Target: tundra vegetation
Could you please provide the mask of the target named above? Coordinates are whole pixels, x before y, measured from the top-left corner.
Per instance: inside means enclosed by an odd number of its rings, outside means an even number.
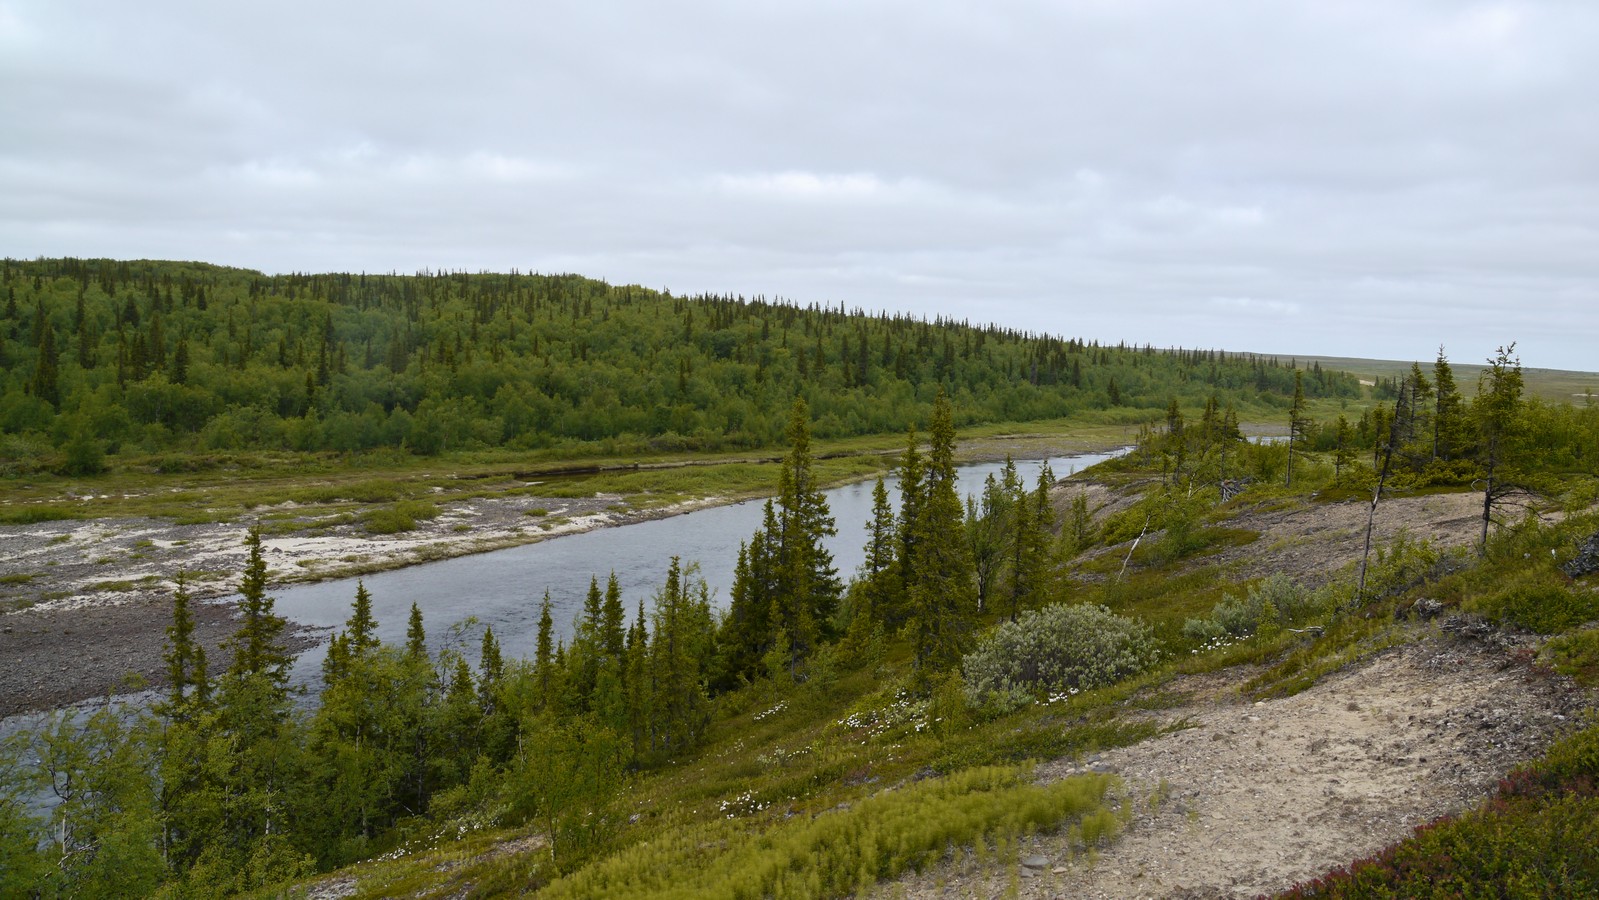
[[[910,429],[896,467],[904,488],[899,508],[879,489],[864,565],[838,574],[819,540],[834,526],[819,492],[813,436],[854,392],[893,396],[894,320],[702,297],[691,302],[576,279],[477,276],[271,278],[203,267],[173,267],[178,302],[163,308],[163,341],[183,312],[239,308],[233,337],[194,326],[184,375],[215,365],[219,373],[280,365],[260,335],[241,342],[236,331],[274,321],[268,308],[330,311],[281,343],[290,370],[329,320],[340,322],[307,359],[328,355],[328,383],[364,377],[337,336],[386,304],[426,339],[373,383],[405,384],[404,373],[443,384],[516,342],[567,353],[536,325],[582,320],[589,360],[605,359],[602,326],[610,317],[650,322],[675,341],[638,344],[640,360],[708,331],[767,335],[799,350],[783,383],[774,356],[763,363],[782,417],[738,439],[783,444],[784,452],[763,526],[738,551],[737,580],[726,611],[712,609],[705,585],[677,559],[649,605],[625,610],[616,583],[597,573],[569,642],[557,641],[548,608],[531,659],[506,656],[492,632],[464,623],[436,653],[414,608],[404,646],[374,640],[370,598],[362,587],[328,653],[319,703],[296,705],[283,679],[282,620],[274,614],[256,534],[240,581],[245,604],[228,660],[209,661],[193,642],[186,589],[175,593],[165,697],[147,715],[104,705],[8,740],[0,753],[0,895],[55,896],[279,896],[342,868],[360,896],[843,896],[954,855],[1015,867],[1018,842],[1037,831],[1065,831],[1086,852],[1114,838],[1128,805],[1114,803],[1115,779],[1099,774],[1039,786],[1030,764],[1149,738],[1156,726],[1125,710],[1161,701],[1163,684],[1185,675],[1251,664],[1243,690],[1262,697],[1301,691],[1322,675],[1416,634],[1393,614],[1425,595],[1455,614],[1553,636],[1534,664],[1593,680],[1599,575],[1566,573],[1558,566],[1599,528],[1599,410],[1524,399],[1512,348],[1488,365],[1474,400],[1460,396],[1441,353],[1425,386],[1408,378],[1355,422],[1318,420],[1294,388],[1310,393],[1340,377],[1227,356],[1238,372],[1265,373],[1268,402],[1289,428],[1289,441],[1259,445],[1242,439],[1223,387],[1221,357],[1059,344],[1068,380],[1078,353],[1084,378],[1106,374],[1104,399],[1159,398],[1135,449],[1092,475],[1135,498],[1117,513],[1096,516],[1081,497],[1062,503],[1051,475],[1024,485],[1011,469],[964,505],[952,489],[956,424],[1006,412],[961,412],[975,385],[960,379],[1013,362],[1008,376],[995,377],[1025,393],[1045,385],[1051,363],[1028,364],[1039,339],[952,325],[932,331],[932,353],[903,325],[908,367],[934,366],[912,384],[899,420],[863,428]],[[1463,884],[1491,892],[1581,893],[1599,884],[1592,842],[1573,823],[1591,822],[1599,726],[1587,723],[1484,808],[1433,828],[1377,860],[1359,864],[1300,890],[1402,896]],[[1217,558],[1257,537],[1228,521],[1239,508],[1358,501],[1378,509],[1394,491],[1474,491],[1482,495],[1485,537],[1472,553],[1444,552],[1414,540],[1383,546],[1309,582],[1244,576]],[[116,266],[60,261],[8,265],[8,286],[173,302],[161,276],[101,282]],[[19,466],[57,465],[74,433],[52,444],[62,399],[96,367],[57,373],[42,425],[7,433],[31,443]],[[841,369],[827,342],[866,331],[866,365]],[[202,446],[206,426],[183,433],[167,426],[140,453]],[[284,422],[327,421],[335,409],[260,411]],[[760,368],[765,358],[734,340],[721,363]],[[591,437],[552,436],[535,440],[649,441],[646,429]],[[720,369],[667,362],[683,385]],[[813,394],[804,387],[835,376],[844,394]],[[29,805],[43,791],[56,801],[44,821]],[[1078,397],[1066,381],[1036,395]],[[134,444],[102,447],[101,465]],[[379,340],[372,366],[395,352]]]

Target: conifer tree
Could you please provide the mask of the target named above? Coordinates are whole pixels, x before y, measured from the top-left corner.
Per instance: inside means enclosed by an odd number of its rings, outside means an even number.
[[[376,624],[372,614],[370,593],[365,589],[363,580],[358,579],[358,585],[352,608],[352,613],[346,624],[346,632],[352,653],[361,654],[378,647],[380,642],[375,633]]]
[[[1352,465],[1355,459],[1354,435],[1349,422],[1344,415],[1340,415],[1335,424],[1335,445],[1334,454],[1335,482],[1341,483],[1344,479],[1345,473]]]
[[[868,631],[877,624],[892,629],[900,620],[899,600],[902,592],[898,583],[897,546],[897,526],[884,480],[880,475],[874,484],[872,517],[868,525],[868,536],[861,572],[862,608],[855,611],[856,618]]]
[[[535,649],[534,674],[541,708],[547,708],[553,699],[554,678],[553,631],[553,620],[551,612],[551,599],[547,588],[541,602]]]
[[[1464,441],[1463,402],[1442,345],[1440,345],[1438,356],[1434,364],[1434,400],[1432,446],[1432,458],[1436,460],[1450,460],[1456,458]]]
[[[1306,412],[1306,400],[1303,387],[1303,371],[1296,369],[1294,373],[1294,391],[1290,413],[1290,430],[1287,448],[1287,458],[1285,487],[1291,488],[1296,450],[1304,445],[1307,440],[1310,422]]]
[[[504,673],[504,665],[498,641],[490,627],[485,629],[481,642],[479,668],[480,673],[479,688],[479,701],[487,716],[497,708],[497,691],[503,679]]]
[[[624,616],[619,583],[613,570],[609,576],[601,609],[600,641],[607,657],[620,663],[625,649]]]
[[[756,674],[779,629],[789,637],[791,672],[828,634],[841,590],[830,552],[822,542],[837,531],[812,468],[808,410],[803,400],[797,400],[792,408],[787,432],[791,447],[779,474],[778,497],[765,505],[762,527],[740,551],[727,619],[720,635],[726,678]]]
[[[209,691],[204,648],[194,638],[194,622],[184,573],[180,571],[176,577],[172,624],[167,627],[166,649],[164,654],[169,682],[169,700],[166,707],[174,717],[186,706],[186,701],[192,699],[201,705],[207,700]]]
[[[1514,356],[1515,346],[1513,342],[1506,347],[1499,348],[1480,375],[1477,397],[1472,408],[1479,436],[1478,464],[1484,491],[1479,552],[1486,555],[1490,525],[1495,511],[1508,495],[1519,489],[1515,465],[1515,443],[1521,423],[1523,380],[1519,358]]]
[[[248,557],[240,586],[242,623],[227,645],[234,655],[229,671],[232,677],[262,676],[281,689],[286,684],[291,660],[282,643],[285,620],[274,613],[274,599],[266,593],[267,571],[262,552],[259,528],[252,528],[247,536]]]
[[[705,688],[705,678],[712,651],[712,622],[708,593],[703,581],[686,578],[678,558],[673,556],[669,566],[666,582],[656,596],[649,647],[649,679],[653,693],[647,721],[651,752],[662,754],[678,753],[696,744],[709,720],[709,708]]]
[[[930,446],[923,488],[924,503],[914,518],[915,551],[907,571],[906,585],[911,614],[912,641],[917,677],[924,687],[930,685],[934,677],[957,664],[966,646],[976,603],[970,555],[963,535],[962,506],[957,495],[954,456],[955,434],[952,409],[947,397],[941,392],[934,405],[930,428]]]
[[[34,396],[54,406],[60,403],[59,378],[59,356],[55,341],[54,330],[47,316],[40,315],[37,329],[39,336],[36,343],[38,353],[34,375],[29,384],[29,392]]]
[[[426,652],[425,633],[422,614],[417,604],[413,602],[410,610],[407,630],[406,649],[408,655],[412,657],[425,658]]]
[[[896,564],[897,586],[902,593],[900,606],[906,619],[911,615],[906,595],[911,581],[911,574],[915,567],[920,542],[919,521],[925,502],[924,466],[918,448],[918,438],[914,425],[908,428],[907,443],[899,464],[901,505],[898,521]]]

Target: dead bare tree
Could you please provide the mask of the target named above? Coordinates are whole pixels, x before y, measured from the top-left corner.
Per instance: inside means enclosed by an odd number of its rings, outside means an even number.
[[[1394,447],[1398,443],[1401,426],[1401,418],[1399,406],[1403,406],[1403,399],[1406,395],[1406,387],[1402,380],[1396,403],[1395,413],[1389,420],[1389,427],[1386,441],[1381,446],[1381,462],[1368,513],[1368,520],[1365,532],[1364,547],[1353,604],[1356,608],[1364,601],[1369,559],[1371,553],[1374,528],[1375,515],[1391,469]]]

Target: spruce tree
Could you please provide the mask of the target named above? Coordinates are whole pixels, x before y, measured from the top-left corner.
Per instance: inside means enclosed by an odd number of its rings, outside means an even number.
[[[897,551],[897,526],[884,480],[880,475],[874,484],[872,517],[868,525],[868,537],[861,574],[862,584],[861,595],[863,599],[862,608],[855,611],[857,620],[861,620],[867,632],[874,626],[894,627],[900,619],[900,598],[902,593],[898,580]]]
[[[411,606],[407,628],[406,649],[408,655],[415,658],[426,658],[426,652],[425,633],[422,614],[417,604],[413,602]]]
[[[1515,346],[1513,342],[1506,347],[1499,348],[1479,377],[1478,393],[1472,407],[1479,435],[1478,465],[1484,492],[1479,553],[1486,554],[1490,527],[1495,511],[1509,495],[1518,489],[1515,450],[1521,424],[1523,380],[1520,361],[1514,354]]]
[[[1297,368],[1294,372],[1294,392],[1290,412],[1290,430],[1287,448],[1287,457],[1285,487],[1291,488],[1295,456],[1295,452],[1307,442],[1310,421],[1306,411],[1306,401],[1303,386],[1303,372]]]
[[[194,638],[194,620],[190,606],[191,599],[187,589],[185,575],[180,571],[176,577],[172,623],[167,629],[166,650],[164,654],[169,682],[169,700],[166,707],[170,715],[177,716],[186,708],[188,699],[203,703],[208,694],[204,649]]]
[[[957,494],[954,455],[955,433],[951,404],[941,391],[934,405],[930,428],[930,446],[923,488],[923,505],[914,518],[915,551],[907,571],[906,585],[911,614],[912,642],[917,678],[923,687],[929,687],[935,677],[957,665],[966,647],[976,603],[970,554],[963,536],[962,506]]]
[[[365,589],[363,580],[358,579],[358,585],[350,617],[347,621],[345,630],[351,652],[358,655],[378,647],[380,642],[376,635],[376,623],[372,614],[370,593]]]
[[[37,359],[34,375],[29,384],[29,392],[34,396],[54,406],[60,403],[59,378],[59,362],[53,327],[47,317],[43,317],[38,328],[39,336],[36,344],[37,350]]]
[[[609,576],[601,609],[600,641],[607,657],[620,663],[625,649],[624,616],[619,583],[613,570]]]
[[[1441,344],[1434,365],[1434,400],[1432,446],[1432,459],[1446,461],[1457,458],[1464,442],[1463,401]]]
[[[790,642],[790,672],[829,634],[841,590],[830,552],[823,544],[824,538],[836,534],[836,528],[812,469],[808,409],[803,400],[795,401],[787,431],[790,447],[779,474],[778,497],[765,505],[762,527],[740,551],[728,613],[720,637],[726,679],[757,674],[778,630],[785,632]]]
[[[228,673],[234,677],[262,676],[280,689],[286,684],[291,660],[281,641],[287,622],[274,613],[274,599],[266,593],[267,570],[262,553],[259,528],[252,528],[247,536],[248,557],[240,586],[242,623],[227,645],[234,655]]]
[[[553,620],[551,612],[551,599],[547,588],[541,601],[535,649],[534,676],[541,708],[547,708],[553,699],[554,677]]]

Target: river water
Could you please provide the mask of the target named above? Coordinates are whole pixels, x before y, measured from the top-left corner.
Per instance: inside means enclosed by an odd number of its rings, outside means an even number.
[[[630,621],[642,600],[648,610],[674,556],[697,565],[718,609],[727,604],[739,545],[761,526],[764,501],[752,500],[664,518],[549,539],[538,543],[430,563],[364,576],[382,641],[403,644],[411,603],[421,608],[430,646],[435,649],[454,643],[474,660],[484,627],[492,627],[506,658],[533,656],[541,598],[548,589],[557,637],[570,638],[592,577],[598,576],[602,590],[610,573],[615,572]],[[841,578],[847,580],[862,563],[872,505],[872,481],[832,488],[825,495],[839,533],[825,541]],[[293,622],[315,627],[339,627],[347,620],[357,585],[353,578],[273,589],[277,612]],[[979,494],[988,475],[997,477],[1004,464],[993,462],[960,466],[958,488],[963,495]],[[292,682],[315,689],[326,644],[304,651],[296,661]],[[1058,479],[1119,454],[1114,452],[1055,458],[1049,461]],[[1045,460],[1015,461],[1027,487],[1032,487]],[[888,481],[893,507],[898,508],[897,479]]]

